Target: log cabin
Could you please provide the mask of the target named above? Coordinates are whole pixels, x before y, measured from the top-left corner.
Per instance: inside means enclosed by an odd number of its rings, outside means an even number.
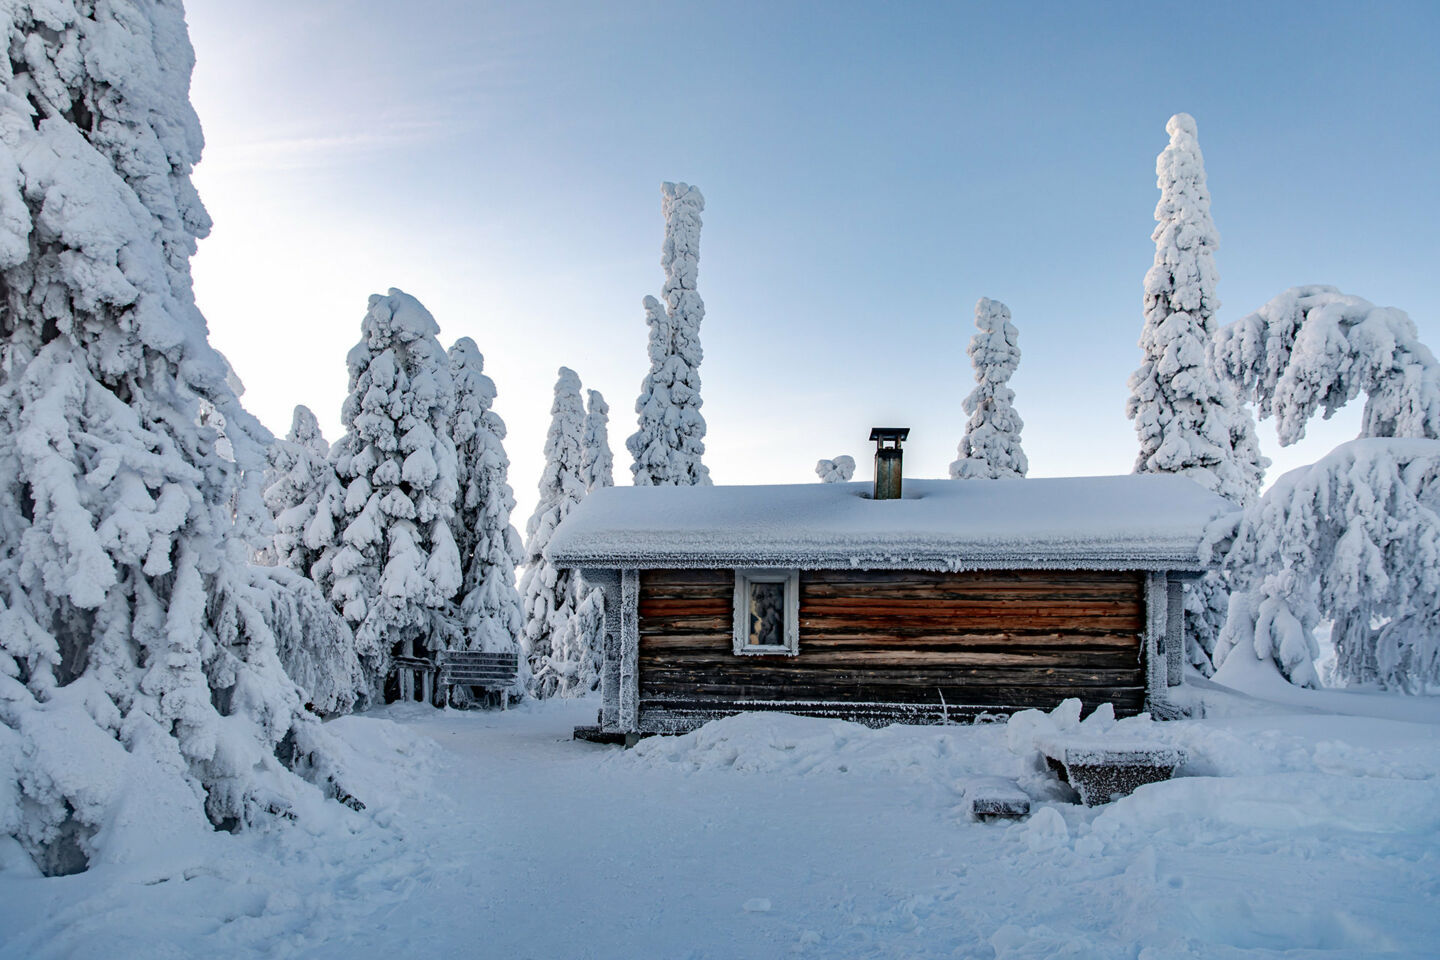
[[[1208,569],[1200,550],[1204,527],[1231,506],[1187,477],[1168,475],[1006,480],[900,480],[898,456],[877,453],[876,482],[706,487],[613,487],[592,491],[558,527],[545,554],[557,566],[576,570],[604,591],[606,618],[598,734],[610,738],[689,731],[714,718],[749,710],[775,710],[879,725],[984,719],[1079,697],[1087,711],[1110,702],[1118,715],[1166,712],[1165,690],[1181,680],[1183,647],[1181,587]]]

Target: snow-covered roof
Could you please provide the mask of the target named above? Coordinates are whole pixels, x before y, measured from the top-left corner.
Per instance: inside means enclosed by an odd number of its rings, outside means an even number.
[[[904,499],[874,501],[871,483],[811,483],[803,485],[614,487],[593,490],[558,527],[545,553],[557,566],[589,568],[748,567],[948,569],[1051,568],[1200,570],[1198,549],[1205,524],[1233,507],[1188,478],[1172,475],[1000,480],[904,480]]]

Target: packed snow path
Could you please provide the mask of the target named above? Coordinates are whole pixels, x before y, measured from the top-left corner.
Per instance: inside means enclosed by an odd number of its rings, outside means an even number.
[[[633,751],[571,741],[571,726],[593,719],[594,704],[550,701],[501,712],[463,713],[404,707],[332,724],[360,752],[356,771],[372,804],[365,815],[336,814],[334,824],[232,837],[73,877],[43,880],[11,867],[0,874],[0,957],[334,957],[460,956],[526,958],[948,957],[1021,958],[1307,956],[1432,955],[1440,930],[1440,726],[1399,721],[1288,714],[1171,725],[1199,763],[1223,766],[1224,777],[1193,776],[1143,788],[1126,800],[1092,810],[1041,798],[1025,823],[970,822],[953,784],[977,773],[1016,776],[1033,791],[1043,782],[1006,748],[1003,726],[870,729],[777,715],[731,718],[684,738],[649,740]]]

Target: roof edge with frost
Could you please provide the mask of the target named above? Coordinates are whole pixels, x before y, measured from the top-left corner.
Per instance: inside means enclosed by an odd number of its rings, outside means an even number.
[[[1198,548],[1207,523],[1234,508],[1186,477],[1167,475],[1001,480],[906,480],[903,500],[871,501],[868,483],[687,487],[612,487],[591,492],[557,529],[545,553],[559,567],[600,569],[780,567],[806,569],[870,569],[950,571],[997,569],[1205,570]]]

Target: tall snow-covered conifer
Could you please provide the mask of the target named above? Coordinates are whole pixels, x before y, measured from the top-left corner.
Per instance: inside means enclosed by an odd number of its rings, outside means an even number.
[[[600,487],[613,486],[613,455],[608,442],[608,406],[599,390],[589,390],[587,394],[587,409],[582,440],[583,452],[582,478],[588,492]]]
[[[644,379],[636,406],[639,428],[626,442],[633,459],[631,470],[635,485],[709,485],[709,472],[702,462],[706,427],[701,408],[699,367],[703,357],[699,334],[705,308],[697,289],[699,246],[704,200],[698,188],[685,184],[663,183],[662,204],[666,225],[661,259],[665,274],[664,304],[647,295],[643,301],[649,332],[650,370]]]
[[[275,629],[294,625],[270,607],[282,586],[248,561],[262,541],[260,488],[270,434],[241,407],[227,362],[209,345],[206,324],[194,302],[189,260],[211,223],[189,180],[203,137],[187,96],[193,56],[179,2],[100,4],[55,0],[6,5],[0,16],[9,53],[0,70],[0,449],[0,835],[14,838],[46,873],[63,873],[140,854],[189,830],[243,827],[302,812],[312,790],[289,767],[323,781],[334,777],[327,739],[280,665]]]
[[[963,409],[970,415],[964,436],[958,447],[958,459],[950,464],[950,476],[956,479],[986,478],[991,479],[1024,477],[1028,471],[1028,461],[1021,447],[1020,438],[1023,422],[1013,406],[1014,393],[1007,384],[1019,364],[1018,332],[1010,319],[1010,310],[1002,303],[981,297],[975,308],[975,324],[979,331],[971,339],[966,352],[972,361],[976,386],[964,401]]]
[[[1155,211],[1155,257],[1144,283],[1145,320],[1140,340],[1144,361],[1130,378],[1126,414],[1134,421],[1140,445],[1135,472],[1183,473],[1241,508],[1255,497],[1268,462],[1260,453],[1253,420],[1235,388],[1214,374],[1207,357],[1219,303],[1213,254],[1220,240],[1211,218],[1204,166],[1193,118],[1182,112],[1167,122],[1170,143],[1157,159],[1157,183],[1162,195]],[[1229,600],[1222,578],[1213,573],[1185,588],[1187,659],[1203,672],[1211,672],[1211,657]]]
[[[584,454],[582,441],[585,413],[580,393],[581,382],[573,370],[561,366],[555,387],[551,422],[544,450],[546,464],[539,483],[539,501],[527,525],[525,549],[526,568],[520,586],[525,613],[524,646],[532,669],[532,690],[537,696],[548,697],[560,691],[563,677],[552,660],[558,636],[576,613],[575,572],[554,567],[542,555],[555,529],[587,492],[582,474]]]
[[[358,648],[373,690],[379,693],[395,653],[432,653],[455,642],[459,626],[453,615],[453,600],[461,586],[461,559],[450,529],[457,492],[455,449],[450,434],[455,397],[448,356],[437,339],[439,328],[431,314],[413,297],[391,287],[387,296],[372,295],[362,325],[362,338],[349,353],[350,392],[341,409],[347,433],[333,448],[336,470],[345,489],[340,543],[324,559],[331,597],[354,627]]]
[[[604,591],[587,583],[582,576],[575,575],[572,580],[574,613],[555,634],[545,673],[554,677],[558,683],[557,692],[563,696],[578,696],[590,692],[598,685],[603,656],[604,632]],[[608,442],[608,407],[599,391],[589,390],[582,442],[582,464],[581,475],[586,495],[598,488],[613,486],[612,456]]]
[[[324,569],[319,558],[336,544],[336,520],[340,516],[343,493],[315,414],[303,405],[295,407],[290,434],[271,443],[265,475],[264,501],[273,519],[271,544],[261,558],[279,568],[269,576],[282,587],[271,601],[272,623],[278,618],[295,625],[279,638],[278,653],[288,675],[303,688],[308,706],[325,715],[344,714],[366,695],[367,685],[357,655],[353,631],[315,585]]]
[[[472,339],[460,338],[448,352],[457,396],[452,432],[457,452],[459,495],[453,528],[463,567],[463,583],[460,607],[466,648],[491,652],[518,652],[523,625],[521,604],[514,573],[523,556],[518,534],[510,521],[515,502],[508,480],[509,461],[502,444],[507,432],[504,422],[491,408],[496,395],[494,382],[483,373],[483,357]]]
[[[274,520],[274,534],[271,554],[276,564],[287,567],[305,576],[313,576],[312,568],[324,549],[335,542],[335,521],[339,513],[341,490],[328,454],[330,446],[324,439],[315,415],[302,405],[295,408],[290,433],[284,438],[277,438],[270,448],[265,479],[264,500]]]

